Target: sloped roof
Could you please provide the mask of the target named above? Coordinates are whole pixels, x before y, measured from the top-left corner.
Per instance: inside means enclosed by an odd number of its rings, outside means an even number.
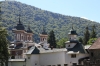
[[[34,46],[35,47],[30,48],[30,50],[25,54],[39,54],[40,52],[38,48]]]
[[[19,44],[15,47],[15,49],[19,49],[24,46],[23,45],[22,43],[21,43]]]
[[[81,53],[85,53],[85,50],[82,44],[78,42],[77,42],[75,46],[73,48],[69,48],[66,50],[70,51],[77,52],[79,51]]]
[[[100,49],[100,37],[88,48],[91,49]]]

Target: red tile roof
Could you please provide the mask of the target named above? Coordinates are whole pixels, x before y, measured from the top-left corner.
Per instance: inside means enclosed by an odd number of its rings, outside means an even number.
[[[88,48],[91,49],[100,49],[100,38],[99,38]]]

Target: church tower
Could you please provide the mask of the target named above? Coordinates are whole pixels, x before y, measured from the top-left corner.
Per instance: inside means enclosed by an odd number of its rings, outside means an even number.
[[[40,35],[40,43],[42,47],[46,50],[48,50],[49,44],[47,43],[48,35],[43,26],[43,31]]]
[[[24,25],[21,23],[20,18],[20,14],[19,17],[19,21],[17,25],[17,27],[16,25],[12,31],[14,34],[14,39],[15,43],[17,41],[24,41],[25,40],[24,37],[25,39],[24,34],[25,30]]]
[[[69,38],[69,39],[70,40],[65,42],[67,50],[69,48],[73,48],[76,44],[78,42],[77,38],[77,34],[75,30],[73,29],[73,25],[72,27],[68,34]]]
[[[73,29],[73,25],[69,33],[68,32],[69,38],[69,40],[77,40],[77,34],[75,30]]]
[[[26,41],[31,42],[34,40],[32,38],[33,34],[33,33],[31,29],[30,30],[30,26],[28,26],[28,28],[26,32],[27,32],[26,35]]]
[[[28,51],[30,47],[34,46],[34,43],[32,39],[33,32],[32,31],[30,28],[30,27],[29,25],[27,30],[26,31],[24,25],[21,23],[20,18],[20,14],[19,16],[19,21],[17,25],[17,26],[14,27],[14,29],[12,29],[12,31],[14,34],[14,40],[13,44],[11,44],[9,48],[10,48],[10,52],[11,56],[12,59],[16,59],[25,58],[26,57],[25,53]]]
[[[47,33],[44,28],[43,26],[43,31],[40,35],[40,42],[43,42],[45,39],[47,42],[48,37]]]

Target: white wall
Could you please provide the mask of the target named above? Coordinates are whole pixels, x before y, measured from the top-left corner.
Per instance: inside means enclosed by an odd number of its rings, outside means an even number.
[[[81,58],[87,57],[89,55],[87,54],[78,54],[77,53],[76,58],[71,58],[71,54],[67,54],[66,52],[65,57],[65,61],[67,65],[68,63],[68,66],[72,65],[72,63],[77,63],[78,65],[78,60]]]
[[[9,61],[8,66],[22,66],[26,64],[25,62],[10,62]]]
[[[27,60],[25,61],[27,61],[26,66],[39,66],[39,54],[36,54],[32,55],[27,55]],[[29,60],[28,58],[29,56],[30,58]]]
[[[61,66],[63,66],[65,63],[65,52],[63,50],[62,52],[58,52],[50,53],[46,53],[42,54],[44,53],[40,54],[40,65],[45,65],[43,66],[52,65],[56,65],[57,66],[57,64],[61,64]]]

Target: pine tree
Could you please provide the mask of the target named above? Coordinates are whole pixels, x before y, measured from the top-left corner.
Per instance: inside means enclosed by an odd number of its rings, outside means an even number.
[[[94,24],[92,27],[92,31],[90,35],[90,38],[96,38],[96,29],[95,31],[96,28]]]
[[[50,49],[51,47],[56,48],[56,43],[54,31],[52,31],[54,30],[50,31],[48,39],[48,43],[50,44]]]
[[[84,35],[83,44],[86,45],[89,39],[90,35],[88,28],[88,27],[87,25]]]

